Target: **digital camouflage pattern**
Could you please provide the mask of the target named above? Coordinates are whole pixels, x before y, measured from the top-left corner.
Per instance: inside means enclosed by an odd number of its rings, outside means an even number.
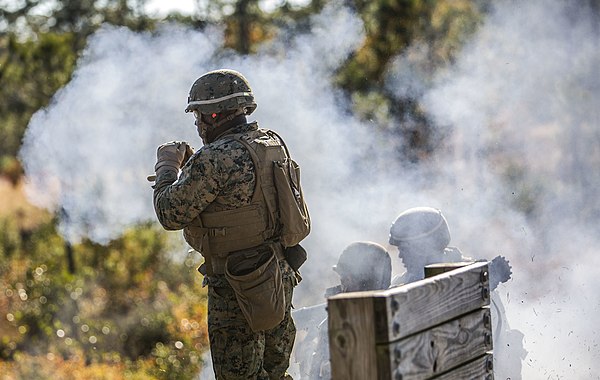
[[[254,166],[250,154],[241,143],[222,138],[204,146],[193,155],[184,166],[178,180],[176,170],[165,171],[158,174],[154,188],[154,200],[155,210],[159,221],[166,230],[178,230],[184,228],[200,215],[210,204],[214,202],[227,209],[232,209],[250,204],[255,186]],[[254,123],[240,125],[232,129],[225,135],[241,133],[258,129],[258,125]]]
[[[208,327],[213,366],[217,379],[231,379],[240,380],[255,379],[259,380],[292,379],[286,373],[296,333],[296,329],[291,314],[291,302],[293,294],[293,288],[297,283],[295,273],[284,260],[279,263],[282,271],[286,306],[286,310],[284,318],[280,324],[274,328],[266,331],[253,332],[240,309],[234,292],[227,282],[224,275],[214,275],[209,285],[208,314]]]
[[[231,139],[226,136],[258,130],[256,122],[234,127],[211,143],[196,151],[183,167],[178,179],[176,169],[161,171],[157,176],[154,188],[154,205],[158,219],[166,230],[184,229],[203,212],[217,204],[224,209],[235,209],[251,203],[256,181],[251,155],[242,144]],[[284,319],[276,328],[256,333],[251,330],[240,308],[233,290],[223,275],[217,274],[205,277],[205,282],[208,286],[208,323],[213,367],[218,379],[292,379],[286,373],[294,341],[296,329],[290,313],[293,288],[297,283],[295,273],[285,261],[281,261],[286,307]]]
[[[190,90],[186,112],[197,110],[205,114],[220,113],[225,111],[229,111],[243,109],[247,115],[251,114],[257,107],[249,84],[245,77],[240,73],[236,71],[223,69],[209,72],[196,80]]]

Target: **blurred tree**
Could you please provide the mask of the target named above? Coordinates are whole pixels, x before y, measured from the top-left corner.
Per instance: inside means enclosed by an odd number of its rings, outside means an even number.
[[[0,313],[6,321],[0,325],[0,371],[6,378],[56,378],[46,373],[62,363],[50,360],[40,364],[35,373],[28,371],[28,362],[35,358],[45,358],[51,354],[70,363],[64,366],[77,369],[98,363],[113,365],[125,364],[131,372],[142,378],[192,379],[196,377],[201,363],[201,356],[207,345],[206,310],[206,290],[201,288],[201,279],[196,270],[198,258],[191,255],[175,261],[167,254],[180,245],[170,245],[167,233],[150,224],[140,226],[124,232],[123,236],[102,247],[87,241],[72,245],[79,259],[78,273],[69,273],[62,259],[64,243],[56,230],[54,221],[37,226],[26,241],[19,241],[19,236],[10,219],[0,220],[0,287],[4,290],[0,301]],[[153,377],[143,375],[148,371],[154,373]],[[104,378],[96,375],[86,378]]]
[[[46,106],[53,94],[68,81],[75,65],[77,54],[72,48],[75,37],[72,33],[52,33],[37,34],[36,39],[31,39],[21,42],[18,35],[11,33],[0,36],[0,99],[0,156],[16,157],[25,128],[32,114],[42,107]]]
[[[249,54],[255,51],[257,46],[262,42],[272,37],[273,31],[274,19],[263,12],[259,4],[260,0],[219,0],[215,1],[197,0],[196,4],[201,16],[213,22],[222,22],[225,26],[225,46],[233,49],[242,54]]]
[[[242,53],[247,55],[250,51],[250,27],[251,15],[249,12],[250,5],[256,5],[257,1],[255,0],[238,0],[236,6],[236,11],[235,13],[237,25],[238,50]]]
[[[14,2],[12,8],[0,8],[0,19],[5,25],[5,32],[15,32],[21,34],[33,35],[46,32],[71,32],[80,37],[84,41],[86,36],[93,32],[101,23],[107,23],[126,26],[134,30],[145,30],[151,26],[151,21],[145,14],[143,10],[147,0],[26,0],[19,2]]]
[[[375,87],[381,87],[384,72],[388,61],[408,46],[415,33],[419,30],[420,25],[432,13],[434,0],[377,0],[373,1],[361,0],[354,0],[354,6],[362,18],[365,26],[366,38],[361,47],[340,72],[340,83],[347,89],[351,91],[360,91],[364,92]]]
[[[419,46],[427,53],[419,59],[419,69],[422,75],[421,80],[431,80],[434,72],[442,66],[451,62],[469,36],[475,31],[481,20],[486,1],[468,0],[355,0],[351,2],[365,23],[366,37],[362,45],[346,62],[340,69],[336,79],[339,85],[350,94],[354,108],[359,111],[359,116],[366,120],[370,120],[392,139],[399,138],[399,153],[401,157],[410,161],[417,161],[426,157],[439,144],[439,139],[432,132],[431,123],[420,107],[418,91],[408,94],[397,94],[385,86],[394,59],[405,54],[410,47]]]
[[[26,127],[33,113],[39,109],[46,106],[55,92],[67,83],[74,69],[78,55],[85,45],[86,38],[104,22],[116,25],[124,25],[134,30],[150,29],[154,23],[141,12],[146,0],[127,1],[123,0],[64,0],[60,1],[46,0],[26,0],[14,4],[11,9],[0,8],[0,99],[0,173],[8,175],[14,180],[15,173],[20,173],[16,157]]]
[[[0,95],[3,100],[0,104],[0,173],[10,174],[11,179],[19,176],[20,170],[16,157],[25,128],[34,112],[47,105],[54,93],[68,82],[74,69],[78,55],[85,45],[87,37],[103,23],[125,26],[133,30],[153,30],[160,21],[149,18],[143,10],[147,0],[25,0],[0,8]],[[285,14],[288,18],[305,19],[311,12],[320,8],[323,2],[314,0],[306,7],[292,7],[286,1],[270,15],[261,10],[258,0],[196,0],[197,13],[188,17],[175,13],[166,16],[167,21],[180,23],[203,29],[207,24],[222,22],[225,26],[225,45],[243,54],[251,54],[260,43],[275,35],[279,17]]]

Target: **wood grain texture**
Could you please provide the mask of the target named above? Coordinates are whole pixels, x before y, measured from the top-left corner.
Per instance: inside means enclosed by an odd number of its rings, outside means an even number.
[[[493,369],[493,355],[489,353],[467,364],[436,377],[431,378],[437,380],[463,380],[467,379],[472,380],[494,380]]]
[[[388,290],[339,294],[328,299],[328,320],[332,379],[390,379],[397,365],[392,366],[389,361],[395,354],[392,347],[385,356],[378,353],[377,346],[389,344],[436,327],[489,305],[489,285],[488,266],[486,262],[480,262],[423,280]],[[435,335],[434,344],[448,344],[450,338],[446,336],[446,343],[442,343],[444,334],[442,330]],[[427,346],[431,344],[431,340],[424,339],[425,348],[413,348],[418,352],[426,353]],[[454,360],[451,354],[447,354],[437,360],[449,361]],[[436,366],[434,373],[439,373],[441,361]],[[462,333],[457,339],[463,339],[467,329]],[[449,368],[450,364],[443,364],[444,368]],[[424,363],[415,363],[423,367]]]
[[[332,379],[350,380],[378,379],[378,373],[375,340],[375,335],[373,317],[373,303],[370,297],[344,299],[343,301],[338,300],[328,301],[328,328]]]
[[[378,346],[378,362],[381,368],[380,372],[384,378],[397,378],[401,375],[402,380],[424,380],[440,374],[483,355],[492,349],[491,317],[490,310],[486,307],[438,326],[393,343]],[[384,374],[386,367],[390,369],[389,374]]]
[[[432,277],[443,273],[470,265],[475,262],[461,262],[445,263],[441,263],[431,264],[424,267],[424,272],[425,278]]]
[[[489,275],[487,262],[480,262],[426,279],[385,291],[378,297],[374,299],[375,314],[386,314],[379,320],[386,321],[385,325],[378,325],[376,331],[376,343],[385,343],[395,341],[488,305],[490,301],[489,290]]]

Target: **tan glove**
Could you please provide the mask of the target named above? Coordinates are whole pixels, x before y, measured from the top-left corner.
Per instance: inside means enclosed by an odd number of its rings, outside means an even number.
[[[174,142],[165,143],[158,147],[157,152],[157,161],[155,167],[155,171],[158,175],[159,170],[163,170],[168,169],[177,171],[194,153],[192,148],[185,142],[180,142],[172,141]]]
[[[181,167],[183,167],[184,166],[194,153],[194,148],[185,143],[186,149],[186,150],[183,161],[182,160]]]

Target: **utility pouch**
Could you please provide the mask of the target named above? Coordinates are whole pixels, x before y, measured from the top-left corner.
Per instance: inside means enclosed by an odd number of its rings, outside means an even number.
[[[305,249],[301,245],[297,244],[297,245],[290,247],[284,248],[284,256],[286,260],[290,266],[294,271],[298,271],[298,270],[303,264],[307,258],[307,253]]]
[[[310,233],[311,223],[307,205],[306,205],[300,183],[300,169],[297,163],[289,158],[274,163],[274,180],[277,191],[280,221],[282,225],[281,238],[281,242],[284,247],[293,247],[299,243]]]
[[[226,279],[235,292],[238,303],[251,329],[256,332],[270,329],[275,327],[283,320],[285,313],[285,297],[281,270],[276,256],[272,249],[257,251],[246,251],[232,254],[227,258],[225,272]]]

